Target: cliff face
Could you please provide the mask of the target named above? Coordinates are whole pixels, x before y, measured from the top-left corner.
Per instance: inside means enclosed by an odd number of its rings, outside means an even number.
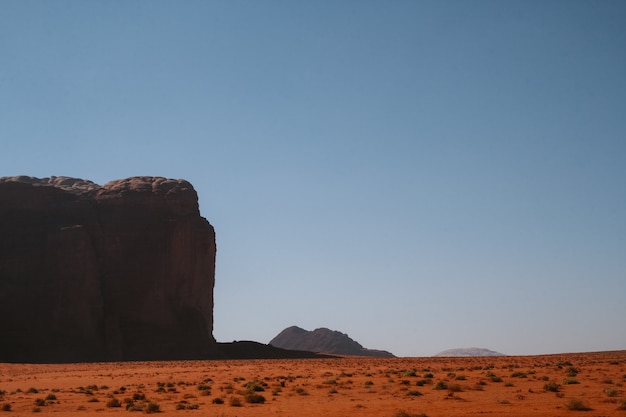
[[[196,192],[189,182],[155,177],[136,177],[110,182],[102,187],[89,181],[61,177],[40,179],[29,177],[0,177],[0,309],[2,342],[0,346],[0,362],[57,362],[203,358],[215,356],[217,346],[213,337],[213,291],[216,247],[213,227],[199,213]]]

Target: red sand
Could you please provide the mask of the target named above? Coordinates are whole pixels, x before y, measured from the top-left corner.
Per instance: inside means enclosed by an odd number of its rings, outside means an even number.
[[[395,417],[424,414],[430,417],[487,415],[550,416],[579,415],[580,411],[571,410],[571,400],[579,400],[589,411],[581,413],[590,416],[626,416],[620,405],[626,406],[626,351],[536,356],[463,358],[405,358],[393,359],[357,358],[286,360],[189,361],[36,365],[26,364],[0,364],[0,410],[1,416],[5,407],[10,407],[9,416],[31,416],[36,413],[63,416],[133,415],[129,409],[147,410],[149,402],[166,416],[307,416],[326,417],[351,415],[385,417]],[[264,398],[264,403],[246,403],[247,384],[257,386],[256,394]],[[552,381],[558,388],[557,393],[543,388]],[[109,407],[112,398],[119,400],[121,407]],[[215,399],[223,400],[224,404],[214,404]],[[235,406],[230,403],[238,400],[242,405]]]

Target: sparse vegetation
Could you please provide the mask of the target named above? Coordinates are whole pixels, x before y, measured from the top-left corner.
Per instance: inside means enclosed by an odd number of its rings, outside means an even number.
[[[434,383],[433,389],[438,390],[447,390],[448,388],[448,386],[446,382],[444,381],[438,381],[435,385]]]
[[[258,394],[254,392],[249,392],[244,395],[244,401],[248,403],[261,404],[265,402],[265,397],[262,395]]]
[[[545,391],[554,392],[559,392],[560,389],[560,385],[557,383],[553,381],[546,383],[543,388]]]
[[[415,414],[417,413],[410,413],[404,410],[400,410],[395,413],[392,417],[427,417],[427,415],[423,413]]]
[[[147,407],[146,405],[145,412],[148,413],[155,413],[160,412],[160,407],[158,403],[152,402],[148,402]]]
[[[566,409],[574,411],[587,411],[592,410],[584,404],[582,400],[578,399],[571,399],[567,401],[565,405]]]
[[[3,375],[0,385],[10,384],[0,391],[0,415],[27,414],[34,412],[65,414],[69,411],[85,410],[88,414],[120,406],[129,412],[149,413],[182,411],[178,415],[195,415],[194,410],[202,409],[201,415],[237,414],[259,411],[290,413],[304,400],[298,395],[311,395],[305,403],[330,402],[362,414],[373,414],[362,410],[387,409],[387,417],[399,415],[420,416],[420,404],[433,404],[437,410],[445,410],[446,404],[453,408],[462,403],[472,415],[481,410],[486,413],[518,412],[517,406],[520,402],[528,407],[548,407],[538,414],[560,409],[560,413],[590,415],[611,415],[611,411],[626,417],[626,400],[624,396],[624,368],[610,367],[606,356],[573,356],[576,366],[564,365],[560,370],[546,358],[516,358],[517,369],[505,360],[496,360],[494,368],[486,367],[482,359],[462,359],[434,361],[427,369],[424,360],[401,359],[403,365],[343,359],[347,365],[343,374],[354,374],[352,378],[342,377],[333,363],[282,362],[274,367],[262,362],[232,362],[225,364],[210,364],[206,370],[191,369],[195,364],[178,364],[190,370],[169,372],[167,363],[147,370],[143,364],[127,370],[109,372],[103,367],[103,375],[80,376],[76,381],[87,381],[94,384],[78,387],[79,383],[58,388],[46,387],[30,366],[25,378],[15,371]],[[300,414],[306,417],[320,411],[306,407]],[[491,384],[497,373],[504,376],[503,384]],[[156,387],[162,387],[167,393],[161,396],[153,392]],[[102,383],[122,388],[103,391]],[[565,375],[574,373],[570,368],[577,370],[577,377]],[[214,380],[207,381],[206,374],[210,372]],[[239,412],[227,405],[243,408]],[[176,386],[180,392],[167,391]],[[422,378],[430,373],[435,378]],[[395,414],[394,406],[402,409]],[[595,409],[587,414],[578,412]],[[380,405],[372,405],[377,401],[383,401]],[[220,408],[219,404],[226,404],[227,408]],[[157,384],[158,377],[164,381]]]
[[[106,406],[106,407],[113,408],[117,408],[122,406],[121,402],[116,398],[114,397],[107,401]]]

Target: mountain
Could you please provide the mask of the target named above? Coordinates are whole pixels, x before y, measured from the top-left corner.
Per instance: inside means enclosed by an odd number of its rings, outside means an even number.
[[[270,345],[284,349],[317,352],[321,352],[329,354],[357,356],[388,357],[395,357],[392,353],[380,350],[367,349],[357,342],[352,339],[346,334],[326,328],[319,328],[312,331],[308,331],[296,326],[292,326],[285,329],[269,342]]]
[[[483,348],[471,347],[473,348],[460,348],[445,350],[434,355],[438,357],[460,357],[493,356],[505,356],[507,355],[498,352]]]

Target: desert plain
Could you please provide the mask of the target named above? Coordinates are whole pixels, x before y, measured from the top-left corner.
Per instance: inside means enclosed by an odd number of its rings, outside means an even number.
[[[275,416],[327,417],[352,415],[381,417],[510,415],[519,416],[626,416],[626,351],[613,351],[539,356],[379,358],[344,357],[325,359],[237,360],[56,364],[0,364],[0,415],[23,416],[41,415],[76,416],[132,415],[136,413],[158,413],[165,416],[197,416],[220,417]]]

